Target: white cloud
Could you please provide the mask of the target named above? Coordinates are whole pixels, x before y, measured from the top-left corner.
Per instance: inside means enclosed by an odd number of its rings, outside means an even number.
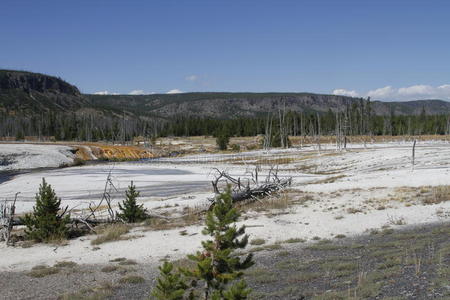
[[[185,80],[190,81],[195,81],[199,78],[198,77],[197,75],[188,75],[190,76],[187,76],[186,75]]]
[[[360,93],[354,90],[338,89],[333,90],[332,94],[339,95],[343,95],[347,96],[356,97],[360,95],[363,97],[370,97],[376,100],[408,100],[431,99],[437,99],[450,100],[450,84],[444,84],[439,86],[435,86],[420,84],[408,86],[405,87],[395,88],[391,86],[386,86],[381,88],[370,90],[366,93]]]
[[[98,95],[119,95],[119,93],[114,92],[110,92],[106,90],[104,91],[98,91],[93,94]]]
[[[129,92],[129,95],[143,95],[145,94],[143,90],[131,90],[133,91]]]
[[[395,89],[390,86],[386,86],[386,87],[376,89],[368,92],[367,95],[368,96],[372,98],[378,99],[382,99],[387,98],[395,94]]]
[[[93,94],[97,95],[108,95],[111,93],[109,92],[105,90],[106,91],[98,91]]]
[[[412,86],[400,88],[398,90],[398,94],[401,95],[405,95],[409,96],[414,95],[432,95],[436,92],[434,87],[427,85],[414,85]]]
[[[332,91],[333,95],[338,95],[354,97],[358,97],[358,93],[357,92],[353,90],[340,89],[336,89]]]
[[[178,89],[173,89],[171,90],[170,90],[166,93],[169,94],[177,94],[182,93],[184,92]]]

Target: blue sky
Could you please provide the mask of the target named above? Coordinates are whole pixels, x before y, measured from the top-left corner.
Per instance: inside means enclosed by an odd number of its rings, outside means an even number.
[[[183,91],[240,91],[263,92],[269,91],[333,93],[360,96],[371,96],[379,99],[450,98],[450,1],[379,0],[375,1],[285,1],[281,0],[199,1],[195,0],[129,1],[0,0],[0,68],[20,69],[56,75],[78,86],[82,92],[89,93],[104,91],[111,93],[159,93]]]

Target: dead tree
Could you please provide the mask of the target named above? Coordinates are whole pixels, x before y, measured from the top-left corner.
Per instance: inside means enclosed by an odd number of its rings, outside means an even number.
[[[219,184],[223,182],[223,186],[231,186],[231,196],[234,203],[243,202],[243,201],[250,202],[257,201],[259,198],[267,196],[288,186],[291,185],[292,177],[284,178],[278,178],[278,166],[276,167],[272,166],[269,171],[263,183],[260,184],[258,178],[258,168],[255,168],[255,173],[251,172],[252,178],[245,178],[243,181],[240,177],[234,178],[225,171],[222,171],[215,169],[217,173],[215,178],[212,182],[214,193],[217,195],[225,191],[221,190]],[[214,206],[215,198],[209,200],[212,202],[210,209]]]
[[[103,191],[101,200],[95,205],[94,206],[91,202],[89,205],[90,214],[83,220],[88,221],[92,216],[95,220],[96,216],[95,213],[96,213],[105,201],[107,208],[110,220],[110,221],[114,221],[115,219],[115,213],[113,209],[112,208],[112,192],[118,192],[118,191],[113,182],[111,177],[112,169],[111,169],[108,174],[107,178],[105,182],[104,191]]]
[[[17,195],[21,193],[19,192],[14,195],[16,196],[15,197],[13,203],[9,205],[7,200],[2,204],[0,204],[0,240],[4,240],[6,243],[6,245],[8,245],[11,237],[11,232],[13,228],[14,224],[15,206],[17,199]]]
[[[272,115],[269,113],[266,120],[265,129],[264,139],[263,144],[263,148],[264,150],[268,150],[270,147],[272,143]]]

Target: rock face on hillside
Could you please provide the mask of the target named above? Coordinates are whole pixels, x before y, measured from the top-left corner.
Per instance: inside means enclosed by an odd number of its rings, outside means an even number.
[[[34,91],[44,93],[60,93],[75,96],[80,96],[81,94],[78,89],[74,86],[60,79],[55,77],[42,74],[33,73],[16,71],[0,70],[0,92],[15,89],[24,90],[22,91],[30,92]]]
[[[82,108],[88,104],[86,97],[81,94],[78,88],[58,78],[42,74],[20,71],[0,70],[0,109],[13,113],[18,111],[32,114],[37,112],[60,111],[72,111]]]

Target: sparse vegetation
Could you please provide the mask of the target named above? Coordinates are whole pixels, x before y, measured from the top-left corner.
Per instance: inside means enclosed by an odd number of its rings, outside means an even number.
[[[119,282],[123,284],[137,284],[145,282],[145,280],[143,277],[136,275],[128,275],[121,278],[120,278]]]
[[[92,245],[97,245],[109,242],[123,240],[129,239],[123,236],[128,233],[130,229],[128,225],[119,223],[115,224],[114,224],[106,226],[102,229],[99,231],[99,235],[93,240],[91,242]]]
[[[116,271],[119,269],[118,266],[113,265],[109,265],[104,267],[100,270],[103,272],[108,273]]]
[[[255,239],[254,239],[250,241],[250,244],[253,245],[260,245],[265,244],[266,240],[265,242],[265,239],[259,238]]]
[[[76,263],[72,261],[59,261],[61,262],[57,262],[54,266],[54,267],[61,268],[73,268],[78,265],[76,264],[78,263]]]
[[[27,273],[28,276],[38,278],[44,277],[58,273],[60,270],[59,268],[55,267],[51,267],[43,265],[39,265],[34,267]]]

